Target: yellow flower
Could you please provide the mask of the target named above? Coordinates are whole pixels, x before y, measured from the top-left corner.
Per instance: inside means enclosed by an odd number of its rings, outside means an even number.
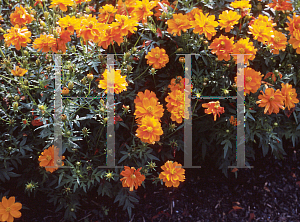
[[[141,141],[146,143],[153,144],[161,139],[160,138],[160,137],[163,133],[161,126],[161,124],[154,116],[150,117],[151,116],[144,116],[146,117],[142,118],[141,125],[139,125],[137,130],[136,132],[136,136],[141,139]]]
[[[77,30],[80,26],[80,19],[78,19],[74,16],[71,17],[68,15],[62,18],[60,18],[58,22],[60,27],[62,28],[66,28],[69,32],[73,33],[76,28]]]
[[[185,178],[185,169],[182,168],[182,165],[177,162],[169,161],[168,161],[160,168],[164,171],[160,173],[159,178],[163,180],[163,181],[167,187],[178,187],[180,183],[180,182],[184,182]]]
[[[230,11],[226,10],[227,11],[223,11],[221,15],[220,13],[219,20],[219,26],[221,27],[221,31],[224,27],[225,28],[225,32],[229,32],[233,27],[236,24],[238,24],[238,20],[242,17],[238,13],[234,11]]]
[[[245,82],[244,81],[245,92],[246,94],[250,94],[250,92],[255,93],[256,93],[260,86],[261,86],[261,82],[262,76],[260,72],[258,72],[251,68],[250,67],[246,67],[244,70],[244,74]]]
[[[168,27],[167,31],[172,34],[174,35],[181,36],[181,31],[186,32],[190,27],[189,21],[187,15],[184,15],[181,13],[177,14],[173,14],[173,19],[170,19],[167,21]]]
[[[107,89],[110,88],[114,88],[114,93],[118,94],[122,92],[127,90],[128,83],[126,81],[126,75],[124,76],[121,75],[121,70],[117,70],[111,69],[111,72],[110,72],[106,69],[104,73],[103,74],[104,79],[99,81],[99,83],[98,87],[104,89],[105,89],[105,93],[107,93]],[[114,82],[113,79],[111,77],[113,74],[114,78]]]
[[[294,33],[294,37],[291,37],[289,41],[290,44],[292,44],[293,48],[297,50],[296,51],[299,55],[300,53],[300,28],[299,30],[295,30]]]
[[[24,74],[28,72],[28,70],[21,68],[18,67],[20,66],[16,66],[15,70],[11,70],[11,73],[15,76],[20,76],[18,77],[24,76]]]
[[[133,11],[132,12],[133,17],[135,17],[138,21],[142,21],[142,23],[146,23],[148,17],[153,15],[153,12],[151,10],[156,6],[158,1],[155,1],[144,0],[140,1],[136,1],[136,4]]]
[[[37,37],[33,43],[33,48],[40,50],[42,50],[42,52],[49,52],[56,44],[56,40],[53,35],[43,35],[42,33],[38,39]]]
[[[51,4],[52,5],[48,7],[51,8],[52,8],[58,5],[62,12],[63,10],[64,12],[67,11],[68,7],[67,9],[67,6],[71,6],[75,3],[71,0],[52,0]]]
[[[249,60],[253,60],[255,57],[257,51],[258,50],[254,48],[253,43],[252,41],[251,43],[249,38],[244,38],[246,39],[239,39],[237,43],[234,44],[233,50],[232,54],[244,54],[244,61],[245,63],[249,64]],[[237,56],[235,55],[233,55],[234,60],[237,62]],[[245,55],[246,54],[251,54],[249,55]]]
[[[22,207],[22,204],[18,202],[15,202],[15,197],[13,196],[8,199],[4,196],[3,195],[2,202],[0,202],[0,221],[14,222],[14,218],[20,218],[21,216],[21,212],[19,211]]]
[[[252,7],[250,3],[249,5],[249,0],[242,0],[240,1],[236,0],[229,5],[234,8],[238,8],[243,9],[250,8]]]
[[[165,65],[169,62],[169,58],[164,49],[159,49],[161,48],[157,47],[155,48],[154,48],[149,52],[148,53],[145,57],[147,60],[147,64],[151,65],[149,66],[153,65],[153,68],[158,69],[162,69],[160,68],[167,66]]]
[[[208,40],[211,40],[212,36],[216,35],[217,30],[216,32],[215,28],[218,26],[218,22],[216,21],[215,20],[215,16],[213,15],[208,16],[208,13],[205,15],[200,11],[194,15],[195,20],[190,22],[190,23],[193,29],[194,28],[193,32],[200,35],[204,33]]]
[[[281,85],[282,87],[281,92],[284,97],[285,107],[289,108],[287,109],[289,110],[294,107],[295,107],[295,104],[299,103],[299,99],[298,101],[297,96],[296,89],[292,88],[292,85],[289,85],[287,82],[286,84],[282,83]]]

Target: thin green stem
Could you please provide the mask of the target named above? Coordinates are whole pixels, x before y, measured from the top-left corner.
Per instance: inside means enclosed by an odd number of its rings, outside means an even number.
[[[144,34],[145,29],[143,29],[143,30],[139,37],[134,46],[135,47],[142,36],[143,32]]]
[[[134,81],[142,76],[150,67],[149,65],[148,67],[143,73],[136,77],[133,81]]]

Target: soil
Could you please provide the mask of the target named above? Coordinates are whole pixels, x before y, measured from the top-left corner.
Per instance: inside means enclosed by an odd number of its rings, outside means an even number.
[[[200,169],[186,169],[186,181],[177,188],[167,188],[162,185],[155,186],[147,183],[145,188],[139,187],[138,192],[140,200],[133,210],[131,221],[128,217],[127,212],[123,210],[115,204],[111,207],[108,217],[104,219],[100,219],[87,213],[78,217],[78,221],[102,221],[121,222],[125,221],[148,222],[165,222],[169,221],[204,222],[221,221],[244,222],[264,221],[285,222],[300,222],[300,205],[299,201],[300,195],[300,148],[293,148],[289,145],[285,150],[288,154],[284,160],[277,160],[272,156],[257,158],[255,162],[249,163],[255,168],[251,169],[238,169],[236,178],[234,173],[229,173],[228,179],[218,170],[209,165],[204,166]],[[41,196],[33,203],[26,203],[31,210],[24,210],[21,218],[14,221],[43,222],[47,222],[51,221],[58,222],[63,217],[62,213],[55,213],[51,203],[46,205],[45,198]]]

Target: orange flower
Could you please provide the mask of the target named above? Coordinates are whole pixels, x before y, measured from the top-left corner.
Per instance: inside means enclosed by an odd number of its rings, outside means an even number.
[[[105,49],[107,49],[110,44],[114,44],[114,41],[118,43],[119,47],[123,41],[123,37],[120,31],[121,27],[120,26],[121,24],[117,22],[114,22],[108,25],[103,24],[103,30],[105,30],[105,34],[99,39],[98,46],[102,46]]]
[[[263,43],[270,41],[273,30],[272,27],[267,27],[264,22],[259,24],[254,24],[251,26],[249,26],[250,31],[254,37],[254,39],[259,41]]]
[[[49,168],[45,166],[53,166],[58,167],[57,163],[54,164],[54,162],[55,156],[60,162],[60,159],[63,160],[66,158],[63,155],[61,158],[57,155],[59,155],[59,149],[55,147],[53,145],[43,151],[40,156],[39,155],[38,161],[40,161],[40,167],[45,167],[46,171],[48,171],[52,173],[58,169],[59,168]],[[64,162],[62,162],[62,167],[64,164]]]
[[[252,7],[250,3],[249,5],[249,0],[242,0],[240,1],[236,0],[230,4],[231,7],[236,8],[245,9],[250,8]]]
[[[18,67],[20,66],[16,66],[15,70],[11,70],[11,73],[15,76],[20,76],[18,77],[24,76],[24,74],[28,72],[28,70],[21,68]]]
[[[239,39],[237,43],[234,44],[233,50],[232,54],[253,54],[251,55],[244,55],[244,62],[248,64],[249,64],[249,60],[253,60],[255,57],[257,51],[258,50],[254,48],[253,43],[254,42],[249,42],[250,39],[248,38],[244,38],[246,39]],[[235,55],[233,55],[233,57],[237,63],[237,56]]]
[[[220,114],[224,113],[225,111],[224,112],[224,107],[220,107],[220,103],[219,101],[213,102],[213,101],[211,102],[202,104],[202,106],[203,108],[208,108],[206,109],[205,109],[205,113],[208,114],[213,114],[214,116],[214,121],[216,121],[217,114],[220,118]]]
[[[185,86],[185,80],[189,81],[188,80],[187,78],[182,78],[181,76],[177,76],[177,77],[172,79],[170,83],[170,85],[168,85],[168,89],[169,87],[171,91],[179,90],[183,92],[184,92]],[[193,86],[191,83],[191,88],[192,90]]]
[[[153,99],[154,97],[157,102],[158,100],[155,93],[147,89],[146,89],[144,93],[143,92],[139,92],[137,95],[135,100],[134,101],[135,104],[138,105],[142,105],[143,100],[144,98],[148,98],[149,99],[153,97]],[[139,104],[140,103],[142,104]]]
[[[24,9],[21,5],[20,7],[16,7],[14,12],[10,15],[11,24],[15,26],[16,24],[20,26],[31,23],[31,22],[35,19],[31,17],[31,15],[26,12],[25,7]]]
[[[160,119],[163,115],[164,110],[162,105],[158,102],[156,97],[149,97],[151,98],[144,97],[142,101],[136,104],[136,109],[134,115],[136,115],[136,119],[138,119],[139,120],[137,121],[140,125],[142,118],[143,118],[147,116],[151,117],[155,117],[156,119]]]
[[[136,26],[138,26],[137,20],[128,18],[128,16],[116,14],[115,16],[115,20],[120,24],[117,26],[121,29],[119,31],[121,36],[125,36],[129,34],[129,33],[133,33],[137,30]]]
[[[196,14],[200,14],[200,12],[204,12],[200,9],[198,8],[193,8],[191,11],[186,14],[188,18],[189,21],[195,21],[195,16]]]
[[[48,7],[51,8],[52,8],[58,5],[61,11],[67,12],[66,11],[68,10],[67,6],[71,6],[75,3],[71,0],[52,0],[51,4],[52,5]]]
[[[138,169],[137,170],[133,167],[129,168],[128,166],[124,166],[124,171],[123,171],[119,174],[124,177],[119,180],[122,181],[122,185],[123,187],[127,187],[131,188],[128,190],[133,191],[133,188],[138,189],[138,188],[142,183],[145,179],[145,176],[140,173],[141,167]]]
[[[98,23],[97,19],[90,14],[88,18],[82,17],[80,18],[81,22],[79,27],[75,27],[78,37],[82,37],[86,43],[86,41],[91,41],[98,42],[100,38],[103,38],[105,33],[104,30],[106,29],[106,25],[101,23]]]
[[[180,183],[180,182],[184,182],[185,178],[185,169],[182,168],[182,165],[177,162],[169,161],[168,161],[160,168],[164,171],[159,174],[159,178],[163,180],[163,181],[167,187],[178,187]]]
[[[275,30],[273,31],[274,35],[271,38],[270,44],[272,51],[273,54],[279,54],[279,50],[285,51],[286,46],[287,44],[287,40],[286,36],[282,33]]]
[[[116,12],[117,12],[117,10],[114,6],[110,4],[107,4],[105,5],[100,9],[99,10],[98,22],[103,23],[112,23],[110,22],[114,21],[114,17]]]
[[[273,113],[273,112],[277,114],[279,112],[279,108],[284,109],[283,104],[284,106],[284,97],[278,88],[274,94],[274,88],[268,88],[265,90],[265,94],[262,90],[261,93],[264,95],[260,95],[259,94],[258,99],[261,99],[255,103],[259,104],[259,107],[265,107],[264,114],[265,114],[268,112],[269,115]]]
[[[244,74],[245,82],[244,81],[245,92],[246,94],[250,94],[250,92],[255,93],[256,93],[260,86],[261,86],[261,82],[262,76],[260,72],[258,72],[251,68],[250,67],[246,67],[244,70]]]
[[[237,118],[234,118],[234,116],[231,116],[230,120],[230,124],[234,125],[232,126],[237,126]]]
[[[19,211],[22,207],[22,204],[18,202],[15,202],[15,197],[13,196],[8,199],[4,196],[3,195],[2,202],[0,202],[0,221],[4,221],[13,222],[14,220],[14,218],[20,218],[21,216],[21,212]]]
[[[190,22],[191,25],[193,29],[194,28],[193,32],[200,35],[204,33],[208,40],[211,40],[212,36],[216,35],[216,32],[215,27],[219,26],[217,21],[215,21],[215,16],[213,15],[208,16],[208,13],[205,15],[200,11],[194,15],[195,20]]]
[[[268,7],[272,8],[277,11],[287,11],[285,10],[293,11],[293,7],[289,0],[272,0],[274,1],[266,6],[270,6]]]
[[[169,112],[173,112],[171,111],[175,108],[173,107],[184,106],[185,104],[185,93],[180,90],[173,90],[175,91],[171,91],[165,99],[165,100],[168,104],[166,106]]]
[[[74,16],[71,17],[68,15],[62,18],[60,18],[58,22],[60,27],[62,28],[66,28],[69,32],[73,33],[76,28],[77,30],[80,26],[80,19],[78,19]]]
[[[61,28],[59,27],[57,27],[56,30],[59,36],[58,37],[57,39],[56,37],[56,44],[50,49],[55,53],[57,53],[59,49],[60,50],[64,53],[66,52],[66,42],[67,44],[70,40],[71,42],[70,33],[70,32],[66,30],[61,31]]]
[[[292,88],[292,85],[289,85],[287,82],[286,84],[282,83],[281,85],[282,87],[281,92],[284,97],[285,107],[289,108],[287,109],[289,110],[294,107],[295,107],[295,104],[299,103],[299,99],[298,101],[297,96],[296,89]]]
[[[75,1],[76,4],[80,4],[84,2],[88,2],[92,0],[75,0]]]
[[[213,41],[209,47],[209,49],[212,49],[212,53],[217,55],[218,56],[218,60],[220,60],[220,61],[224,59],[225,61],[229,61],[230,59],[230,54],[232,53],[234,41],[233,42],[234,37],[233,37],[230,39],[226,36],[221,35],[220,37],[213,40]]]
[[[291,37],[289,41],[290,44],[292,44],[293,48],[296,49],[296,53],[300,54],[300,28],[299,30],[295,30],[294,33],[294,37]]]
[[[141,141],[145,143],[154,144],[155,142],[160,140],[160,137],[163,133],[161,126],[161,123],[155,117],[145,116],[146,117],[142,118],[141,123],[138,128],[136,132],[136,136],[141,139]]]
[[[20,51],[21,47],[26,47],[28,42],[29,44],[31,41],[30,36],[31,38],[31,33],[32,32],[28,31],[27,27],[19,28],[19,25],[14,26],[16,27],[11,27],[11,29],[6,31],[8,32],[8,34],[4,34],[5,42],[8,46],[13,45],[15,45],[16,49]]]
[[[285,29],[287,30],[291,31],[290,32],[291,37],[292,36],[294,35],[294,31],[296,30],[300,30],[300,16],[296,16],[296,12],[295,14],[294,12],[293,17],[294,18],[290,18],[288,15],[287,19],[289,20],[289,23],[287,23],[288,27]]]
[[[173,19],[170,19],[167,21],[168,27],[167,31],[172,34],[174,35],[181,36],[181,31],[186,32],[190,27],[189,21],[187,15],[184,15],[181,13],[177,14],[173,14]]]
[[[183,118],[188,119],[188,113],[186,109],[185,111],[185,107],[182,105],[178,106],[177,106],[172,109],[171,114],[171,120],[174,121],[175,121],[180,124],[181,123]]]
[[[107,89],[113,87],[114,87],[114,93],[118,94],[122,92],[127,90],[128,83],[126,81],[126,75],[122,76],[121,74],[121,70],[117,70],[111,69],[111,72],[110,72],[106,69],[104,73],[103,74],[104,79],[99,81],[99,83],[98,87],[104,89],[105,89],[105,93],[107,93]],[[114,77],[114,81],[113,83],[113,79],[109,76],[113,75]],[[108,86],[107,84],[108,81]]]
[[[50,51],[52,47],[54,47],[56,45],[56,41],[53,35],[43,35],[42,33],[38,39],[37,37],[33,43],[33,48],[40,50],[41,50],[46,53]]]
[[[142,23],[146,23],[148,17],[153,15],[153,12],[151,10],[157,5],[157,1],[141,0],[143,1],[136,1],[136,5],[133,11],[132,12],[133,17],[137,17],[135,18],[139,21],[142,21]]]
[[[153,68],[158,69],[162,69],[160,68],[167,66],[165,65],[169,62],[169,58],[164,49],[161,49],[158,47],[154,48],[152,48],[152,49],[145,57],[147,60],[147,64],[151,65],[149,66],[153,65]]]
[[[127,15],[125,16],[129,15],[127,14],[132,15],[132,11],[133,11],[136,5],[136,0],[118,0],[117,5],[118,11],[117,13],[121,15]]]
[[[224,27],[225,28],[225,32],[229,32],[232,29],[235,24],[238,24],[238,20],[242,17],[238,13],[234,11],[230,11],[226,10],[227,11],[223,11],[221,15],[220,13],[219,20],[219,26],[221,27],[221,31]]]

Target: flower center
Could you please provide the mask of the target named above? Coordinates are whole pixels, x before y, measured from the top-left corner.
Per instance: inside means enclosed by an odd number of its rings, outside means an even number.
[[[180,23],[180,19],[175,19],[175,22],[178,26]]]
[[[9,207],[7,207],[6,210],[6,212],[10,212],[11,208]]]
[[[272,96],[268,99],[271,101],[275,99],[274,96]]]
[[[280,39],[277,35],[274,39],[275,44],[276,43],[280,42]]]
[[[136,177],[135,174],[132,174],[131,177],[133,179],[137,178]]]
[[[182,110],[180,110],[179,113],[181,116],[183,114]]]
[[[289,92],[289,96],[292,97],[294,96],[294,93],[293,92]]]
[[[157,59],[161,56],[159,54],[155,54],[155,58]]]
[[[153,130],[153,128],[151,127],[147,127],[146,131],[148,132],[152,132]]]
[[[91,29],[93,26],[94,25],[90,22],[88,27]]]
[[[240,54],[244,54],[245,52],[244,48],[240,48],[239,50]]]
[[[252,81],[252,78],[250,77],[246,77],[246,81],[248,82]]]
[[[152,113],[153,109],[153,108],[154,107],[151,106],[147,107],[147,109],[148,113]]]
[[[47,155],[46,158],[47,161],[51,161],[52,159],[53,158],[49,155]]]
[[[182,100],[181,96],[177,95],[176,98],[177,103],[178,102]]]
[[[175,168],[171,169],[170,172],[171,174],[175,174],[176,173]]]

